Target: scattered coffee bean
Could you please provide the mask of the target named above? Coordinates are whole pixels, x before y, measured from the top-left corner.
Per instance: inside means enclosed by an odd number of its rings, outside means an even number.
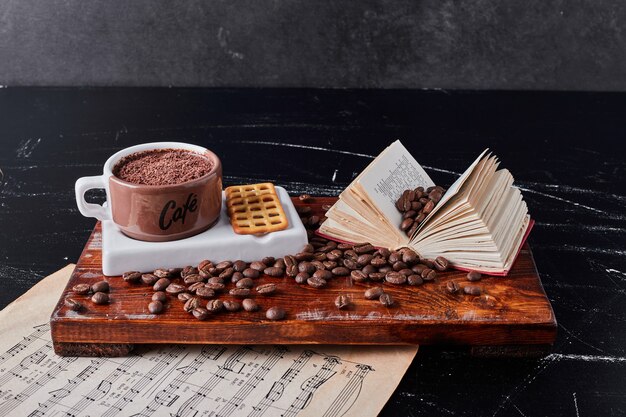
[[[196,289],[195,294],[199,297],[206,299],[213,298],[215,295],[215,290],[211,288],[205,287],[207,286],[203,286]]]
[[[251,291],[247,288],[231,288],[229,292],[230,295],[241,298],[249,296]]]
[[[315,252],[314,247],[311,243],[307,244],[303,247],[301,252],[309,253],[313,253]]]
[[[407,283],[412,286],[417,286],[422,285],[424,281],[423,280],[420,275],[416,274],[412,274],[414,275],[409,275],[407,278]]]
[[[236,283],[236,288],[250,288],[254,287],[254,281],[250,278],[243,278]]]
[[[91,285],[91,290],[93,293],[100,292],[109,292],[109,283],[106,281],[100,281],[95,283]]]
[[[314,259],[315,258],[313,253],[307,252],[301,252],[299,253],[298,253],[294,256],[295,260],[299,262],[306,261],[310,261]]]
[[[408,276],[413,275],[413,271],[411,269],[407,268],[406,268],[399,271],[398,272],[408,277]]]
[[[323,204],[321,207],[322,210],[324,211],[328,211],[333,206],[329,204]]]
[[[158,314],[162,312],[164,306],[162,302],[157,300],[152,300],[148,305],[148,311],[152,314]]]
[[[416,274],[422,275],[421,274],[425,269],[427,269],[427,266],[422,264],[417,264],[413,266],[412,265],[411,270]]]
[[[355,260],[351,259],[344,259],[343,262],[343,266],[344,266],[350,270],[355,270],[359,268],[359,266]]]
[[[205,287],[205,283],[203,282],[199,282],[197,283],[191,284],[187,289],[189,292],[194,293],[200,288],[204,288]]]
[[[72,287],[72,291],[76,294],[81,295],[85,295],[91,292],[91,287],[90,285],[85,283],[80,283],[82,284],[77,284]]]
[[[180,275],[183,279],[190,275],[198,275],[199,273],[198,269],[195,267],[188,265],[190,266],[186,266],[181,270]]]
[[[242,301],[242,306],[246,312],[253,312],[258,311],[259,307],[258,303],[254,300],[249,298],[247,298]]]
[[[238,260],[233,263],[233,270],[236,272],[243,272],[247,267],[247,263],[242,260]]]
[[[312,287],[315,288],[321,288],[325,286],[326,286],[327,282],[325,279],[319,277],[314,274],[313,276],[308,279],[307,280],[307,284]]]
[[[295,278],[295,282],[299,284],[305,284],[310,277],[309,273],[305,272],[299,272],[296,276]]]
[[[199,307],[201,303],[199,298],[195,297],[192,297],[185,302],[183,309],[187,312],[189,313],[193,311],[194,309]]]
[[[407,248],[402,252],[402,261],[408,265],[411,265],[419,261],[419,257],[417,253],[411,249]]]
[[[338,296],[337,296],[335,300],[335,306],[339,309],[343,309],[347,307],[351,304],[351,300],[350,299],[347,295],[342,294]]]
[[[218,299],[214,299],[216,300],[211,300],[206,304],[206,308],[208,312],[215,313],[221,311],[223,308],[223,302]]]
[[[220,292],[224,290],[226,286],[225,285],[225,284],[218,282],[209,282],[211,283],[206,283],[204,286],[207,288],[211,289],[216,292]]]
[[[377,268],[372,265],[367,265],[363,267],[362,272],[367,275],[371,274],[372,273],[378,272]]]
[[[388,261],[385,258],[381,257],[375,257],[370,260],[370,263],[373,267],[378,268],[382,267],[386,265]]]
[[[365,298],[369,300],[371,300],[378,299],[384,292],[383,288],[381,287],[374,287],[367,289],[364,294]]]
[[[394,302],[393,298],[390,294],[386,293],[384,293],[380,295],[379,298],[380,303],[387,307],[388,307],[394,304]]]
[[[266,312],[266,317],[267,319],[275,321],[284,319],[286,314],[285,310],[280,307],[270,307]]]
[[[280,259],[276,259],[274,263],[270,266],[272,266],[276,268],[284,269],[285,267],[285,263],[283,258],[278,258]]]
[[[266,283],[268,284],[263,284],[256,287],[256,292],[263,295],[269,295],[275,293],[277,288],[276,284],[272,283]]]
[[[205,279],[198,274],[188,274],[183,278],[183,282],[188,285],[195,284],[193,283],[203,282],[204,280]]]
[[[300,201],[305,202],[309,202],[311,200],[311,196],[308,194],[302,194],[298,197]]]
[[[331,272],[333,276],[346,276],[350,274],[350,270],[348,268],[339,266],[334,268],[333,268]]]
[[[82,306],[83,305],[79,302],[71,298],[66,298],[64,302],[65,306],[69,308],[70,310],[77,311],[81,310]]]
[[[260,261],[263,263],[268,267],[274,265],[275,261],[276,263],[276,259],[275,257],[267,256],[269,257],[265,257]]]
[[[91,301],[95,304],[101,305],[103,304],[107,304],[109,301],[109,297],[107,293],[101,292],[95,292],[91,298]]]
[[[449,293],[453,294],[458,292],[460,288],[458,284],[454,281],[448,281],[446,284],[446,289]]]
[[[386,272],[385,279],[386,281],[392,284],[396,285],[400,285],[406,283],[407,279],[407,277],[399,272],[391,271],[387,273]]]
[[[388,262],[392,264],[396,262],[401,261],[402,257],[402,254],[396,251],[392,252],[391,252],[387,259],[388,259]]]
[[[165,291],[167,294],[176,295],[180,293],[185,292],[187,291],[187,287],[183,285],[174,283],[172,283],[166,287]]]
[[[224,285],[225,281],[224,278],[222,278],[218,276],[219,277],[212,277],[207,280],[207,283],[210,284],[219,284]]]
[[[467,280],[471,282],[473,282],[480,281],[482,278],[482,274],[476,271],[469,271],[467,275]]]
[[[222,280],[230,279],[235,271],[233,267],[229,267],[225,269],[219,274],[219,278],[224,279]]]
[[[392,269],[395,271],[400,271],[400,270],[408,268],[408,266],[405,262],[401,261],[397,261],[392,265]]]
[[[153,273],[156,277],[161,278],[168,278],[171,276],[171,272],[170,274],[169,270],[162,268],[158,268],[153,271]]]
[[[185,302],[187,301],[191,298],[193,298],[192,294],[188,293],[181,293],[177,295],[178,300],[183,301],[181,302]]]
[[[126,282],[130,282],[134,283],[138,282],[141,278],[141,273],[137,271],[130,271],[128,272],[124,272],[122,275],[123,280]]]
[[[215,265],[215,267],[218,273],[220,273],[229,268],[234,264],[230,261],[222,261]]]
[[[428,268],[423,270],[421,276],[424,281],[433,281],[436,277],[437,275],[435,270]]]
[[[232,300],[225,300],[223,303],[224,308],[228,311],[231,312],[235,312],[240,310],[242,306],[240,302]]]
[[[316,270],[316,267],[310,262],[304,261],[299,263],[298,268],[299,272],[305,272],[309,274],[313,274]]]
[[[246,268],[242,273],[244,277],[254,279],[259,277],[261,275],[260,274],[259,270],[252,268]],[[266,267],[263,268],[263,269],[264,270]]]
[[[158,291],[153,294],[151,298],[152,301],[159,301],[163,303],[167,301],[167,297],[166,293],[162,291]]]
[[[446,258],[439,256],[434,261],[434,266],[437,271],[445,271],[447,270],[449,266],[449,262]]]
[[[242,272],[234,272],[232,277],[231,278],[231,282],[234,283],[235,283],[244,278],[244,276]]]
[[[463,290],[465,294],[477,296],[481,294],[482,292],[481,288],[478,286],[472,285],[468,285],[464,287]]]
[[[157,282],[159,278],[154,275],[150,273],[146,273],[141,275],[141,280],[144,284],[149,285],[153,285]]]
[[[374,256],[371,254],[363,254],[358,256],[357,260],[357,264],[362,267],[369,264],[373,260]],[[377,264],[381,260],[383,259],[381,258],[377,258]],[[381,266],[387,263],[386,262],[386,261],[379,265]]]
[[[384,272],[373,272],[368,275],[368,278],[373,281],[382,281],[385,277],[386,273]]]
[[[162,291],[164,290],[170,285],[171,281],[167,278],[160,278],[153,286],[153,290],[156,291]]]
[[[264,274],[268,275],[272,277],[281,277],[284,275],[284,271],[282,268],[276,267],[268,267],[264,269]]]
[[[350,275],[352,279],[356,282],[363,282],[367,281],[368,277],[367,274],[364,273],[360,270],[353,270]]]
[[[358,254],[362,254],[367,253],[374,252],[375,250],[374,246],[373,246],[369,243],[361,243],[353,246],[353,250]]]
[[[207,309],[200,307],[198,307],[192,310],[192,312],[193,316],[197,319],[201,321],[203,321],[207,319],[209,315],[209,313]]]
[[[318,269],[318,270],[314,272],[311,278],[320,279],[326,281],[326,280],[330,280],[333,276],[332,272],[325,269]]]

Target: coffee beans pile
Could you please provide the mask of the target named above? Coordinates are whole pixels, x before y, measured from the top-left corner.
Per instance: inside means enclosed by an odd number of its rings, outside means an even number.
[[[77,284],[72,287],[72,293],[75,295],[80,295],[87,296],[92,303],[97,305],[108,304],[109,302],[109,282],[102,280],[91,285],[84,283]],[[73,298],[65,298],[64,304],[73,311],[81,311],[83,307],[82,303]]]
[[[402,221],[399,228],[409,237],[413,235],[420,224],[435,207],[442,197],[445,192],[444,188],[440,186],[427,187],[426,191],[422,186],[415,189],[409,189],[405,190],[396,202],[396,207],[402,214]]]

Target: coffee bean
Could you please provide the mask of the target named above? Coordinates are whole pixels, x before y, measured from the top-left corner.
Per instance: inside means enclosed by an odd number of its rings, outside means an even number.
[[[177,295],[178,300],[185,302],[189,300],[190,298],[194,298],[193,297],[191,293],[184,292]]]
[[[109,297],[107,293],[101,292],[95,292],[91,298],[91,301],[95,304],[101,305],[102,304],[107,304],[109,301]]]
[[[416,274],[421,274],[426,268],[427,270],[427,266],[422,264],[417,264],[413,266],[412,265],[411,270]]]
[[[69,308],[70,310],[74,311],[78,311],[82,309],[82,304],[79,302],[71,298],[66,298],[64,302],[65,306]]]
[[[221,311],[223,308],[223,302],[218,299],[214,299],[216,300],[211,300],[206,304],[206,308],[208,312],[215,313]]]
[[[280,259],[276,259],[274,263],[271,265],[274,267],[282,269],[285,269],[285,262],[283,258],[278,258]]]
[[[198,273],[201,277],[205,279],[210,277],[215,273],[216,273],[215,267],[211,264],[207,264],[204,268],[200,267],[198,267]]]
[[[164,290],[170,285],[171,281],[167,278],[160,278],[153,286],[153,290],[156,291],[162,291]]]
[[[390,256],[391,252],[389,249],[385,248],[380,248],[378,251],[379,255],[386,259],[387,258]]]
[[[433,201],[429,200],[424,206],[422,209],[422,213],[424,214],[428,214],[434,209],[435,205]]]
[[[275,261],[276,263],[276,258],[271,256],[266,256],[268,257],[264,257],[261,261],[262,262],[268,267],[274,265]]]
[[[406,235],[410,237],[414,235],[418,228],[421,221],[422,220],[418,221],[416,218],[416,220],[412,225],[406,232]]]
[[[205,287],[211,289],[216,292],[219,292],[224,290],[226,286],[225,285],[225,284],[217,282],[211,282],[205,284]]]
[[[325,270],[326,268],[323,262],[315,260],[316,261],[311,261],[311,263],[316,269],[317,270]]]
[[[352,279],[356,282],[363,282],[367,281],[368,277],[367,274],[366,274],[359,270],[353,270],[350,275]]]
[[[260,272],[262,272],[265,268],[269,267],[267,265],[260,261],[255,261],[251,263],[249,267]]]
[[[203,321],[207,319],[209,315],[209,313],[207,309],[200,307],[196,307],[198,308],[193,309],[192,313],[195,318],[201,321]]]
[[[242,305],[245,311],[249,312],[253,312],[258,310],[259,309],[259,305],[258,304],[255,300],[248,298],[247,298],[242,301]]]
[[[330,204],[323,204],[321,207],[322,210],[324,211],[328,211],[333,206]]]
[[[297,210],[298,214],[305,215],[310,214],[310,213],[312,210],[310,206],[296,206],[296,212]]]
[[[326,260],[326,254],[322,252],[317,252],[315,253],[314,254],[314,260],[322,262]]]
[[[169,270],[162,268],[158,268],[153,271],[153,273],[156,277],[161,278],[168,278],[172,275],[169,271]]]
[[[350,259],[355,261],[355,263],[360,255],[355,252],[354,250],[350,249],[344,251],[343,256],[346,259]]]
[[[233,267],[229,267],[225,269],[219,274],[219,278],[226,280],[231,278],[234,272],[234,268]]]
[[[398,261],[394,263],[393,263],[392,267],[394,271],[400,271],[400,270],[408,268],[408,265],[402,261]]]
[[[231,312],[235,312],[240,310],[241,309],[241,305],[242,304],[237,301],[231,300],[225,300],[223,303],[224,308],[228,311]]]
[[[415,263],[419,260],[419,257],[417,253],[411,249],[407,248],[402,253],[402,260],[405,264],[410,265],[411,265]]]
[[[343,309],[347,307],[351,304],[351,300],[350,299],[347,295],[342,294],[338,296],[337,296],[335,300],[335,306],[339,309]]]
[[[482,277],[481,273],[480,273],[476,271],[469,271],[467,275],[467,280],[471,282],[473,282],[480,281]]]
[[[252,288],[254,285],[254,281],[250,278],[243,278],[236,283],[236,288]]]
[[[427,268],[423,270],[421,276],[424,281],[433,281],[436,277],[437,276],[436,271],[433,270],[429,268]]]
[[[381,257],[375,257],[371,259],[370,263],[373,267],[378,268],[382,267],[386,265],[387,265],[387,260]]]
[[[325,281],[331,279],[333,275],[331,271],[325,270],[321,270],[321,269],[314,272],[311,278],[320,279],[321,279]]]
[[[183,309],[187,312],[189,313],[193,311],[194,309],[199,307],[201,303],[200,304],[200,299],[196,297],[192,297],[185,302]]]
[[[309,202],[311,200],[311,196],[308,194],[302,194],[298,197],[300,201],[305,202]]]
[[[369,300],[371,300],[378,299],[384,292],[383,288],[381,287],[374,287],[367,289],[364,294],[365,298]]]
[[[294,256],[288,255],[284,257],[283,256],[283,261],[286,269],[287,268],[292,267],[292,266],[297,265],[297,261]]]
[[[207,299],[211,298],[215,296],[215,290],[211,288],[205,287],[207,286],[204,286],[197,288],[195,292],[197,296],[202,298]]]
[[[385,277],[386,273],[384,272],[373,272],[368,275],[368,278],[373,281],[382,281]]]
[[[413,271],[411,269],[407,268],[406,268],[399,271],[398,272],[408,277],[408,276],[413,275]]]
[[[198,275],[199,273],[198,269],[196,267],[190,266],[185,266],[180,273],[180,275],[183,279],[190,275]]]
[[[299,253],[298,253],[294,256],[297,262],[305,261],[310,261],[314,259],[314,254],[310,252],[301,252]]]
[[[324,287],[327,283],[328,282],[324,279],[319,277],[314,274],[314,275],[307,280],[307,284],[312,287],[316,288],[320,288]]]
[[[187,291],[187,289],[184,285],[173,283],[171,283],[171,284],[167,286],[165,290],[167,294],[175,295]]]
[[[192,274],[190,273],[183,278],[183,282],[188,285],[194,284],[195,283],[202,282],[205,280],[198,274]]]
[[[424,281],[423,280],[420,275],[416,274],[412,274],[414,275],[409,275],[407,278],[407,283],[412,286],[417,286],[422,285]]]
[[[414,219],[417,214],[418,213],[414,210],[410,210],[406,212],[402,215],[403,220],[404,219],[408,219],[409,217],[412,221]],[[410,222],[413,223],[413,222],[414,221]]]
[[[402,222],[400,226],[400,228],[402,231],[406,231],[407,230],[413,225],[414,221],[413,219],[409,217],[410,218],[405,218]]]
[[[373,246],[369,243],[360,243],[362,244],[354,245],[353,250],[358,254],[360,254],[374,252],[375,250],[374,246]]]
[[[158,291],[153,294],[151,298],[152,301],[159,301],[163,303],[167,301],[167,297],[166,293],[162,291]]]
[[[151,301],[148,305],[148,311],[152,314],[158,314],[162,312],[164,307],[162,302],[157,300],[153,300],[155,301]]]
[[[213,263],[209,260],[204,260],[200,261],[197,267],[198,270],[208,269],[214,267]]]
[[[85,283],[80,283],[82,284],[77,284],[72,287],[72,290],[75,294],[84,295],[88,294],[91,290],[91,286],[90,285]]]
[[[247,278],[258,278],[260,274],[260,273],[257,269],[251,268],[246,268],[242,273],[243,276]]]
[[[478,286],[472,285],[468,285],[464,287],[463,290],[465,294],[477,296],[481,294],[482,292],[481,288]]]
[[[427,267],[431,269],[435,268],[434,267],[434,262],[432,260],[428,259],[422,259],[421,258],[420,263],[424,264]]]
[[[137,271],[130,271],[128,272],[124,272],[122,276],[123,280],[126,282],[132,282],[134,283],[139,281],[141,277],[141,273]]]
[[[169,268],[168,271],[172,277],[180,277],[181,271],[182,273],[183,268],[176,267],[174,268]]]
[[[230,295],[241,298],[249,296],[251,291],[247,288],[231,288],[229,292]]]
[[[229,268],[232,267],[232,262],[230,261],[222,261],[215,265],[215,267],[218,273],[220,273]]]
[[[219,284],[223,285],[225,284],[225,280],[222,278],[218,276],[219,277],[212,277],[207,280],[207,283],[210,284]]]
[[[341,250],[335,249],[326,254],[326,256],[329,261],[336,261],[341,258],[342,258],[343,254],[343,253]]]
[[[393,298],[390,294],[386,293],[384,293],[380,295],[379,299],[380,303],[387,307],[388,307],[394,304],[394,302]]]
[[[101,281],[94,283],[91,287],[91,291],[95,293],[98,292],[108,292],[109,290],[109,283],[106,281]]]
[[[284,319],[286,314],[285,310],[280,307],[270,307],[266,312],[266,317],[267,319],[275,321]]]
[[[299,272],[296,276],[295,278],[295,282],[299,284],[305,284],[310,277],[310,274],[306,272]]]
[[[344,266],[350,270],[354,270],[359,269],[359,266],[356,261],[355,261],[351,259],[344,259],[343,262],[343,266]]]
[[[188,287],[188,291],[194,293],[200,288],[204,288],[205,287],[205,283],[203,282],[200,282],[192,284]]]
[[[268,275],[272,277],[281,277],[284,275],[284,271],[282,268],[276,267],[268,267],[264,269],[264,274]]]
[[[316,270],[315,266],[312,263],[305,261],[298,263],[298,271],[301,272],[305,272],[309,274],[313,274]]]
[[[373,259],[374,258],[372,254],[363,254],[358,256],[357,260],[357,264],[361,266],[362,267],[369,264]],[[379,265],[373,264],[375,266],[381,266],[387,263],[381,258],[377,258],[377,263],[379,263]],[[381,260],[385,262],[380,263]]]
[[[270,283],[266,283],[268,284],[263,284],[256,287],[256,291],[260,294],[264,295],[268,295],[272,294],[276,291],[277,287],[276,284]]]
[[[243,272],[247,267],[247,263],[242,260],[238,260],[233,263],[233,268],[234,272]]]
[[[437,271],[445,271],[448,269],[449,265],[449,261],[445,258],[441,256],[438,256],[434,261],[434,266]]]
[[[405,283],[407,279],[407,277],[399,272],[391,271],[385,275],[385,280],[390,283],[396,285],[400,285]]]
[[[394,271],[393,267],[390,265],[385,265],[380,267],[379,267],[377,272],[380,272],[386,274],[387,272]]]
[[[231,282],[235,283],[244,278],[244,276],[242,272],[234,272],[232,277],[231,278]]]
[[[403,255],[396,251],[390,253],[387,260],[388,260],[388,262],[392,264],[396,262],[401,261]]]
[[[286,266],[285,274],[290,277],[295,277],[299,271],[298,272],[298,268],[297,264],[293,264],[293,265]]]
[[[335,261],[331,261],[327,260],[322,262],[326,270],[331,270],[336,267],[337,267],[337,262]]]
[[[307,226],[308,226],[313,228],[319,225],[320,219],[320,217],[316,215],[312,215],[314,216],[309,217],[307,224],[304,225]]]
[[[350,274],[350,270],[348,268],[339,266],[334,268],[333,268],[331,272],[334,276],[346,276]]]
[[[311,253],[311,254],[315,252],[315,249],[313,245],[309,243],[310,244],[307,244],[303,247],[301,252],[304,253]]]
[[[454,281],[448,281],[446,284],[446,289],[449,293],[453,294],[458,292],[460,288],[458,284]]]
[[[367,275],[368,275],[371,273],[378,272],[378,271],[375,266],[371,265],[367,265],[362,268],[362,272]]]

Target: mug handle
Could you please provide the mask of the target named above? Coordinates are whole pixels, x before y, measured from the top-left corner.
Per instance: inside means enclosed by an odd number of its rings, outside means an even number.
[[[100,188],[100,189],[105,188],[105,179],[103,175],[101,176],[96,176],[82,177],[77,180],[75,186],[75,192],[77,205],[80,213],[87,217],[94,217],[101,221],[110,219],[109,213],[102,205],[86,202],[84,196],[85,192],[91,189]]]

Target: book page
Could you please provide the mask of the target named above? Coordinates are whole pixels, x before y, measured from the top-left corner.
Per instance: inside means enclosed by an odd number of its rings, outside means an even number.
[[[388,220],[390,224],[399,226],[403,217],[394,205],[405,189],[413,189],[419,186],[426,188],[436,185],[417,161],[410,154],[400,141],[396,141],[376,158],[357,179],[358,183],[367,194],[369,198]]]
[[[42,280],[24,295],[0,312],[0,416],[169,416],[190,417],[203,415],[244,416],[281,415],[287,417],[325,416],[330,417],[364,417],[377,415],[394,391],[416,354],[418,346],[260,345],[140,345],[128,357],[60,357],[53,352],[49,322],[49,317],[73,270],[73,264]]]

